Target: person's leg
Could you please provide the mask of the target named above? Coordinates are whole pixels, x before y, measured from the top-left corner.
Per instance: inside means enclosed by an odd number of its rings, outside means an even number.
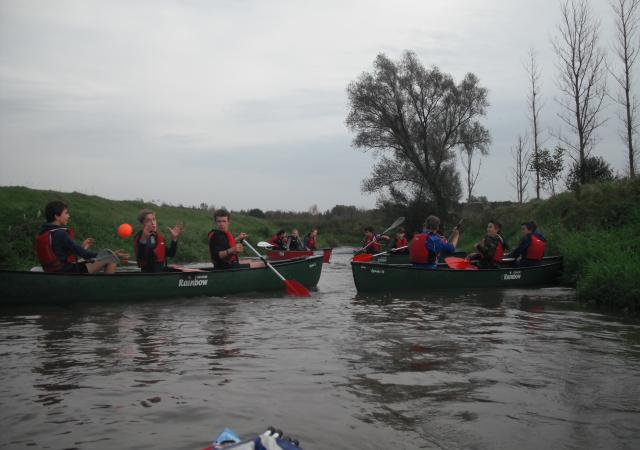
[[[248,267],[253,268],[258,268],[265,267],[265,265],[261,260],[249,259],[244,259],[244,258],[239,260],[239,263],[243,265],[248,265]]]
[[[104,269],[105,274],[112,274],[116,272],[117,264],[106,261],[96,261],[91,263],[86,263],[87,272],[91,274],[96,273],[99,271]]]

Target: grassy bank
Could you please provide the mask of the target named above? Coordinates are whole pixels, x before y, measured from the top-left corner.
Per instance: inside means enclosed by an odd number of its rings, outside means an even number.
[[[505,235],[513,247],[519,241],[519,226],[521,222],[535,220],[548,241],[547,254],[559,254],[564,256],[565,265],[564,282],[576,286],[579,300],[619,309],[635,315],[640,313],[640,179],[583,186],[579,194],[566,192],[544,201],[532,201],[523,205],[487,203],[482,205],[469,205],[463,213],[467,228],[462,245],[468,249],[481,238],[487,221],[493,217],[504,224]]]
[[[0,187],[0,204],[3,213],[0,217],[0,228],[5,231],[5,237],[0,242],[0,268],[25,269],[38,264],[33,247],[34,238],[44,220],[43,209],[45,204],[53,200],[61,200],[68,204],[71,216],[70,225],[75,229],[77,240],[87,237],[93,237],[96,241],[95,248],[121,248],[133,253],[132,238],[124,239],[119,238],[116,231],[119,224],[126,222],[138,229],[136,220],[137,212],[144,207],[155,210],[158,220],[159,230],[168,236],[167,227],[175,225],[179,221],[185,225],[185,229],[180,238],[178,252],[173,262],[202,261],[208,260],[207,233],[212,227],[212,211],[193,208],[170,206],[160,206],[139,201],[115,201],[95,196],[91,196],[78,193],[64,193],[52,191],[35,190],[22,187]],[[266,239],[279,227],[271,221],[234,213],[232,217],[232,232],[246,231],[254,242]],[[327,239],[320,229],[319,245],[327,245]],[[329,238],[334,242],[339,242],[341,237],[329,233]]]

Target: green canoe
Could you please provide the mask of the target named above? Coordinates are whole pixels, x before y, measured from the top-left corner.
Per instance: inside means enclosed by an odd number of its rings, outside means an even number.
[[[244,268],[221,271],[205,270],[193,272],[168,272],[153,274],[145,274],[138,272],[119,272],[111,275],[99,274],[71,274],[0,270],[0,304],[15,303],[44,303],[57,304],[71,302],[130,301],[150,299],[181,298],[199,296],[219,296],[247,292],[260,292],[284,290],[284,286],[280,279],[267,267],[260,268]],[[298,281],[308,288],[316,286],[320,278],[323,262],[323,255],[272,263],[285,278]]]
[[[402,265],[384,264],[377,262],[351,262],[352,271],[356,287],[359,292],[375,292],[424,291],[436,289],[481,288],[537,286],[551,285],[557,281],[562,269],[562,257],[545,257],[540,265],[532,267],[506,267],[497,269],[467,270],[461,270],[449,269],[446,265],[442,265],[436,270],[431,270],[419,268],[406,264]]]

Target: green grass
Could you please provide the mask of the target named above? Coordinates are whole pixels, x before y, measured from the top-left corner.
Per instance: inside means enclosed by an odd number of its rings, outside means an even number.
[[[0,229],[5,230],[5,238],[0,243],[0,268],[22,269],[37,265],[33,244],[34,238],[44,220],[42,209],[51,200],[61,200],[68,204],[71,217],[69,225],[75,229],[77,241],[89,236],[95,239],[95,248],[121,248],[133,254],[132,238],[122,239],[117,236],[117,225],[126,222],[134,226],[134,233],[139,229],[136,219],[138,211],[143,208],[150,208],[156,212],[159,229],[165,236],[169,235],[167,227],[175,225],[179,221],[185,225],[185,229],[179,240],[179,248],[174,262],[197,261],[208,260],[207,232],[213,227],[212,211],[193,208],[170,206],[160,206],[140,201],[115,201],[95,196],[91,196],[78,193],[66,193],[28,189],[23,187],[0,187],[0,203],[3,213],[0,219]],[[254,242],[264,239],[272,234],[277,226],[264,220],[242,215],[232,214],[232,231],[236,233],[242,231],[248,232]]]
[[[486,224],[492,217],[503,223],[505,236],[512,247],[518,243],[520,223],[535,220],[547,240],[547,254],[558,254],[564,257],[564,281],[567,285],[575,286],[580,300],[626,311],[633,314],[640,314],[640,178],[584,186],[579,194],[567,192],[546,200],[529,202],[522,205],[511,203],[476,205],[464,211],[466,229],[459,246],[468,250],[483,236]]]

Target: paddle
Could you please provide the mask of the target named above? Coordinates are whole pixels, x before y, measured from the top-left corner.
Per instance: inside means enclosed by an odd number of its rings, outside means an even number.
[[[451,242],[453,236],[453,232],[457,230],[459,230],[460,226],[461,226],[464,219],[460,219],[460,220],[455,226],[452,231],[452,232],[449,237],[448,242]]]
[[[261,241],[257,243],[256,246],[262,248],[272,248],[273,246],[273,244],[263,241]]]
[[[477,270],[476,266],[471,264],[471,261],[465,258],[448,257],[445,258],[445,262],[450,269],[463,270]]]
[[[284,284],[288,295],[296,296],[301,297],[311,297],[310,292],[299,282],[295,280],[287,280],[267,261],[265,257],[261,254],[245,239],[241,242],[248,247],[264,262],[266,266],[274,272],[281,280]]]
[[[385,234],[392,229],[395,228],[404,222],[405,218],[403,217],[399,217],[393,222],[394,223],[381,233],[383,235]],[[361,248],[357,250],[356,249],[356,253],[361,252],[365,250],[372,244],[377,241],[374,234],[374,238],[368,244]]]
[[[389,250],[375,254],[370,254],[366,253],[358,254],[353,257],[353,261],[358,262],[369,262],[378,256],[394,252],[408,248],[408,246],[403,246],[401,247],[400,247]]]

